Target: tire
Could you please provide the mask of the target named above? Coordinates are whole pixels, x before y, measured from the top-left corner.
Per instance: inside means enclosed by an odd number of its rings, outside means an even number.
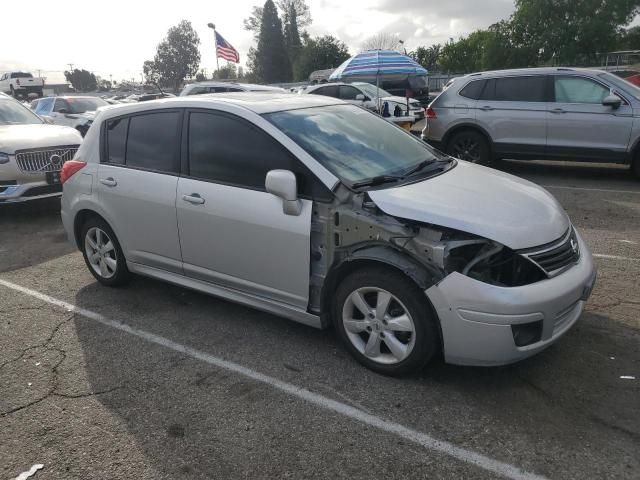
[[[368,368],[381,374],[393,376],[402,375],[422,369],[439,350],[440,340],[438,325],[424,294],[416,284],[399,272],[389,268],[378,267],[362,269],[348,275],[339,285],[334,296],[333,317],[335,328],[345,347],[357,361]],[[377,306],[379,302],[386,306],[384,313],[377,314],[373,305]],[[365,315],[361,309],[367,310],[370,315]],[[366,305],[359,303],[358,297],[364,301]]]
[[[89,217],[81,228],[80,246],[86,265],[97,281],[106,286],[114,287],[126,284],[130,279],[131,275],[127,268],[126,261],[120,245],[113,231],[105,221],[98,217]]]
[[[481,133],[473,130],[465,130],[458,133],[455,133],[447,143],[447,148],[446,153],[450,156],[474,163],[485,165],[489,163],[491,153],[488,141]]]
[[[640,180],[640,152],[635,155],[635,156],[633,161],[631,165],[631,172],[634,177],[639,180]]]

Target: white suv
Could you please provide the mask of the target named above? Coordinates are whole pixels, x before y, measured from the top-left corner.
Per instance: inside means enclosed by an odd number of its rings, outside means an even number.
[[[249,93],[188,97],[109,107],[99,112],[74,160],[63,167],[62,219],[70,240],[81,250],[91,274],[104,285],[124,284],[132,272],[205,292],[320,328],[333,324],[348,350],[363,364],[381,373],[396,374],[420,368],[441,349],[447,362],[496,366],[528,357],[553,343],[578,320],[596,278],[590,253],[559,203],[545,190],[524,180],[439,154],[425,143],[367,110],[328,97]]]

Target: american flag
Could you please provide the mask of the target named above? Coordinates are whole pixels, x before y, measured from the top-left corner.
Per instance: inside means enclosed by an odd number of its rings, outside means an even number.
[[[216,31],[215,33],[216,41],[216,47],[217,57],[222,58],[230,62],[236,63],[240,63],[240,58],[239,54],[235,48],[230,44]]]

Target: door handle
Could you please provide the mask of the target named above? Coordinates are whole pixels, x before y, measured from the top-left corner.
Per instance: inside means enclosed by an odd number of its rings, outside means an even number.
[[[203,204],[205,203],[205,199],[201,197],[198,193],[193,193],[190,195],[184,195],[183,194],[182,199],[187,202],[196,205]]]
[[[489,106],[484,106],[479,108],[481,109],[479,110],[486,111],[493,111],[494,109],[493,107]]]
[[[558,114],[562,114],[567,112],[564,109],[560,108],[556,108],[551,110],[551,113]]]
[[[101,183],[106,186],[113,187],[114,187],[117,185],[117,181],[111,177],[109,177],[105,179],[100,179],[100,183]]]

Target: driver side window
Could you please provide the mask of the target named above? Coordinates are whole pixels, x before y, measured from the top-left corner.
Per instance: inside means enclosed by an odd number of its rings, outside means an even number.
[[[69,111],[69,107],[66,101],[60,98],[56,98],[55,101],[54,108],[54,112],[59,112],[62,110]]]
[[[610,91],[600,84],[589,79],[578,77],[554,77],[555,93],[555,102],[560,103],[589,104],[601,104],[605,97],[609,96]]]

